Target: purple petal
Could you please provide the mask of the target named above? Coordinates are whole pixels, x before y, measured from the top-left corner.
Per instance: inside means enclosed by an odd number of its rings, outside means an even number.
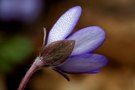
[[[63,40],[64,39],[71,33],[75,26],[81,14],[81,7],[80,6],[76,6],[70,9],[65,13],[61,16],[52,28],[49,34],[48,40],[48,44],[55,41],[59,40]]]
[[[68,38],[70,40],[75,40],[75,46],[73,51],[71,55],[84,54],[82,53],[90,52],[94,50],[102,44],[105,38],[105,33],[100,27],[96,26],[90,26],[92,27],[87,27],[82,29],[78,31]]]
[[[96,74],[100,72],[100,70],[95,70],[93,71],[87,72],[85,73],[92,74]]]
[[[79,55],[73,56],[66,60],[68,61],[64,63],[60,66],[58,68],[63,71],[69,73],[91,73],[98,70],[99,69],[107,64],[107,60],[106,57],[98,54],[81,54],[83,55]]]

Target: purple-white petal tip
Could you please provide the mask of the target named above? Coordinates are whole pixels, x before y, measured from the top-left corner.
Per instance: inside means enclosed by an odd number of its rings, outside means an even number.
[[[66,11],[57,21],[54,25],[49,33],[48,40],[48,44],[52,42],[60,40],[64,40],[72,31],[76,25],[80,17],[82,10],[80,6],[77,6],[73,7]]]
[[[102,36],[102,40],[104,41],[106,37],[106,33],[105,32],[101,27],[97,26],[92,26],[90,27],[96,30],[100,30],[99,31]]]
[[[85,53],[90,52],[91,52],[96,49],[104,42],[106,34],[105,36],[105,34],[104,30],[101,28],[97,26],[91,26],[89,27],[84,28],[80,30],[79,30],[75,33],[69,37],[67,38],[70,40],[74,40],[76,41],[74,51],[73,49],[72,55],[76,55]]]
[[[58,67],[58,68],[63,71],[67,73],[75,73],[73,74],[77,73],[75,74],[80,73],[97,73],[95,72],[99,71],[100,68],[104,67],[107,63],[108,62],[106,57],[102,55],[98,54],[84,54],[80,55],[72,56],[70,58],[69,57],[65,63],[62,63],[64,64]]]
[[[103,37],[99,39],[101,39],[101,43],[103,43],[106,37],[106,33],[105,32],[101,27],[97,26],[91,26],[87,28],[92,28],[89,30],[92,30],[96,32],[98,32],[98,36],[101,37]]]
[[[71,10],[76,10],[76,11],[81,13],[82,11],[82,10],[81,6],[75,6],[70,9]]]

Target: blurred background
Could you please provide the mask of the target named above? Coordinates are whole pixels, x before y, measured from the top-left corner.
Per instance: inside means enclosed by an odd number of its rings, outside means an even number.
[[[38,53],[42,44],[43,32],[43,27],[47,28],[47,34],[51,28],[56,21],[65,11],[74,6],[79,5],[82,7],[82,14],[80,19],[74,31],[87,26],[98,25],[104,29],[107,35],[104,44],[94,52],[99,53],[104,55],[108,57],[109,62],[107,66],[103,68],[99,74],[68,74],[72,82],[67,82],[62,76],[50,69],[44,68],[36,72],[31,78],[27,85],[25,90],[135,90],[135,0],[0,0],[0,90],[16,90],[22,78],[34,60]]]

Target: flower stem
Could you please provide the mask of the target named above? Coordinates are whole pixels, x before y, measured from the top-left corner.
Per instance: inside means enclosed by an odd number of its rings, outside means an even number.
[[[30,68],[25,75],[20,84],[18,90],[24,90],[25,87],[31,77],[42,65],[42,61],[40,60],[39,59],[39,58],[37,58]]]

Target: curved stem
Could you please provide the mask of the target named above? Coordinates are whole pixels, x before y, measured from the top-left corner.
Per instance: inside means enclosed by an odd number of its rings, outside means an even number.
[[[20,84],[18,90],[24,90],[25,87],[31,77],[42,65],[42,61],[38,58],[37,58],[30,68],[25,75]]]
[[[29,70],[28,70],[26,74],[22,80],[19,86],[18,90],[24,90],[25,87],[30,78],[36,70],[36,69],[35,65],[32,65]]]

